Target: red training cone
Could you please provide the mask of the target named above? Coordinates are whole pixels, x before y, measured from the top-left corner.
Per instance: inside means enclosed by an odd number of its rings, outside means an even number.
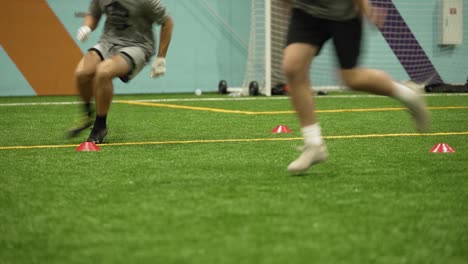
[[[429,152],[436,153],[451,153],[455,152],[455,150],[451,148],[448,144],[444,143],[439,143],[435,145],[434,146]]]
[[[290,130],[286,125],[279,125],[273,129],[272,132],[273,133],[288,133],[292,132],[291,128]]]
[[[95,143],[91,142],[84,142],[74,150],[77,151],[101,151],[101,150]]]

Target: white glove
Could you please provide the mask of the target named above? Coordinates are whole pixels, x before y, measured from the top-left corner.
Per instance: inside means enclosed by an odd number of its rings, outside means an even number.
[[[88,39],[88,36],[91,32],[92,31],[90,27],[86,26],[81,26],[78,31],[77,36],[76,36],[79,41],[84,42]]]
[[[151,68],[151,78],[159,77],[160,76],[165,74],[166,70],[166,58],[162,57],[157,57],[154,61]]]

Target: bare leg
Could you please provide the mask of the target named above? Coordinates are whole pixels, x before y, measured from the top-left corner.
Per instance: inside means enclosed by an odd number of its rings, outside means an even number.
[[[113,95],[113,87],[112,80],[116,77],[125,76],[130,71],[130,67],[124,58],[119,55],[117,55],[100,63],[97,68],[96,73],[94,80],[94,90],[96,101],[96,107],[97,115],[104,116],[108,113],[112,99]]]
[[[428,131],[430,124],[430,116],[425,106],[424,100],[414,91],[410,88],[395,82],[385,73],[382,71],[372,69],[360,68],[357,67],[352,69],[341,70],[341,75],[343,80],[347,86],[354,90],[363,91],[379,95],[389,96],[398,100],[408,108],[414,119],[417,131],[421,132]]]
[[[286,76],[290,90],[291,102],[297,113],[301,125],[302,131],[304,137],[305,145],[299,158],[292,162],[288,167],[288,171],[292,173],[303,173],[311,166],[327,159],[328,153],[325,145],[321,137],[320,127],[317,121],[315,111],[315,106],[311,89],[309,73],[309,68],[314,57],[317,52],[317,48],[308,44],[296,43],[290,45],[286,48],[284,53],[283,70]]]
[[[90,51],[81,59],[76,69],[75,74],[75,84],[79,93],[80,97],[84,104],[83,107],[83,111],[85,114],[68,130],[66,135],[69,139],[77,136],[84,130],[91,126],[93,121],[92,118],[91,100],[93,96],[93,81],[97,67],[97,66],[101,61],[101,59],[97,53],[93,51]]]
[[[391,96],[393,95],[393,89],[394,89],[392,80],[387,74],[382,71],[372,69],[360,68],[352,68],[354,69],[341,70],[341,76],[345,84],[350,88],[354,90],[367,92],[380,95]]]
[[[129,73],[130,67],[125,59],[122,56],[118,55],[108,59],[107,59],[98,65],[94,79],[94,90],[96,105],[96,119],[90,135],[87,141],[93,142],[97,144],[103,143],[104,138],[107,134],[107,126],[106,121],[113,95],[113,87],[112,80],[116,77],[124,76]]]
[[[97,53],[93,51],[89,51],[83,58],[79,63],[75,72],[75,83],[80,95],[81,99],[85,102],[90,102],[92,98],[93,94],[93,81],[97,66],[101,61],[101,59]]]
[[[315,112],[315,107],[311,90],[311,85],[309,75],[309,69],[313,58],[317,52],[317,48],[306,44],[297,43],[289,45],[284,51],[283,70],[286,76],[290,92],[291,101],[294,108],[297,112],[297,114],[302,128],[303,127],[317,123]]]

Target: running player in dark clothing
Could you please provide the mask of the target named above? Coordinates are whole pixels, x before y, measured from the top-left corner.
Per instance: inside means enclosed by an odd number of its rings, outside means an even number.
[[[310,87],[309,69],[313,59],[319,54],[322,47],[326,41],[332,39],[340,67],[339,74],[343,82],[351,89],[392,97],[398,100],[408,108],[414,119],[417,131],[424,132],[430,127],[430,117],[423,100],[416,92],[405,86],[395,82],[385,73],[378,70],[362,68],[358,66],[358,58],[360,53],[362,30],[362,21],[364,16],[380,28],[384,22],[384,12],[380,9],[372,8],[367,0],[297,0],[292,2],[292,12],[288,34],[287,45],[284,51],[283,70],[286,76],[293,106],[297,112],[305,142],[301,155],[287,167],[290,173],[303,173],[314,164],[325,161],[328,157],[327,147],[321,136],[321,129],[316,118],[315,107]]]
[[[151,77],[157,77],[163,75],[166,70],[166,56],[173,30],[173,20],[162,3],[158,0],[91,0],[88,14],[84,20],[84,24],[78,31],[77,38],[81,41],[86,41],[88,36],[97,26],[102,15],[106,15],[104,31],[97,45],[91,48],[79,63],[75,73],[76,84],[85,108],[85,115],[78,125],[68,131],[68,137],[77,136],[80,132],[94,124],[87,141],[98,143],[102,143],[107,133],[106,119],[113,96],[113,87],[112,80],[117,77],[126,83],[136,76],[155,53],[155,37],[153,33],[153,24],[161,25],[157,55],[152,65]],[[93,122],[91,103],[93,96],[95,97],[96,109],[96,117]]]

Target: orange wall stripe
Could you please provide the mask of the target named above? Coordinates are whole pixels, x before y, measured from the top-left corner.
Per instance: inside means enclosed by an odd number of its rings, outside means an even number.
[[[24,0],[2,1],[2,13],[0,20],[0,42],[4,49],[38,95],[68,95],[77,94],[74,83],[73,78],[74,71],[80,59],[83,55],[80,49],[66,30],[63,25],[51,9],[45,0]]]

